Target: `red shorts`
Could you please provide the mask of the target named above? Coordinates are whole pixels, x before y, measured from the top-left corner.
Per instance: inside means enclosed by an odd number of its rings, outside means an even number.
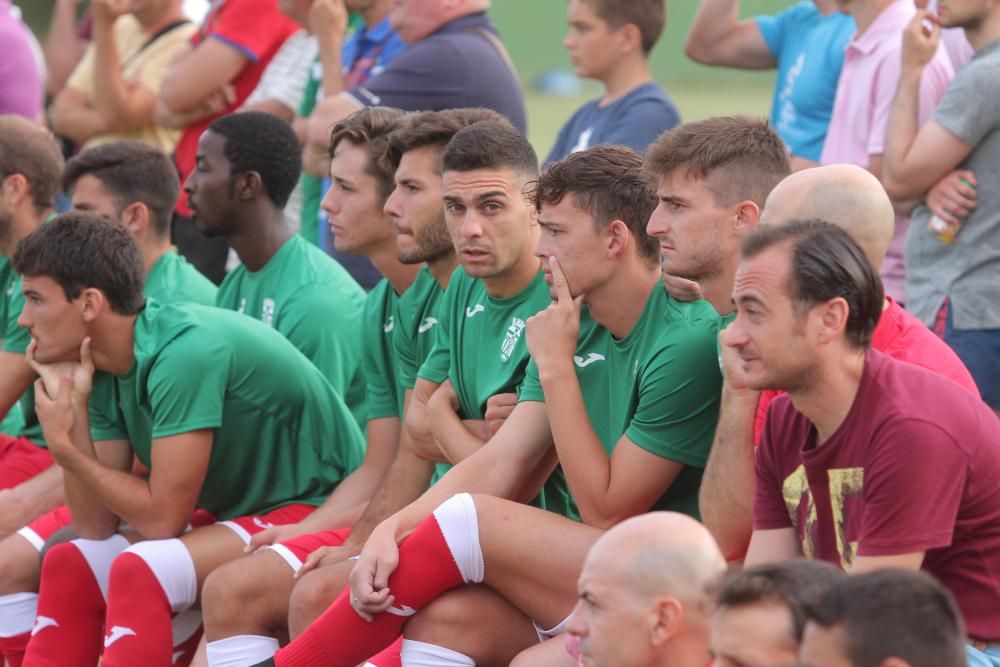
[[[323,531],[302,536],[268,547],[277,553],[287,562],[294,572],[298,572],[306,560],[309,554],[324,546],[338,547],[344,544],[352,528],[343,528],[335,530]]]
[[[285,525],[297,523],[311,514],[316,508],[310,505],[300,504],[289,504],[262,515],[245,516],[218,522],[234,531],[246,544],[250,543],[251,537],[257,533],[277,525]]]
[[[48,450],[34,443],[25,437],[15,438],[0,433],[0,490],[12,488],[36,476],[54,464],[54,460]]]
[[[16,532],[25,538],[40,552],[48,539],[52,537],[57,531],[71,524],[73,519],[68,506],[63,505],[39,517]]]

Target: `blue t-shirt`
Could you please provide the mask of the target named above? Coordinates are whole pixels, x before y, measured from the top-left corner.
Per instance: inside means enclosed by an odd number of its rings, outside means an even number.
[[[425,38],[411,44],[390,63],[380,74],[372,76],[367,83],[348,91],[361,105],[396,107],[407,111],[440,110],[456,108],[481,107],[492,109],[507,117],[520,132],[527,133],[527,115],[522,91],[517,77],[493,41],[499,39],[495,26],[484,12],[477,12],[452,20]]]
[[[680,124],[679,112],[667,95],[656,83],[649,82],[639,86],[620,99],[604,107],[598,105],[599,100],[592,100],[581,107],[561,129],[554,146],[546,160],[546,164],[560,160],[575,152],[597,145],[625,145],[642,154],[651,143],[663,132]]]
[[[830,120],[838,81],[843,64],[845,46],[856,31],[854,18],[838,11],[822,16],[812,0],[804,0],[774,16],[759,16],[755,20],[767,46],[777,60],[778,72],[771,112],[771,124],[788,147],[791,154],[818,162]]]

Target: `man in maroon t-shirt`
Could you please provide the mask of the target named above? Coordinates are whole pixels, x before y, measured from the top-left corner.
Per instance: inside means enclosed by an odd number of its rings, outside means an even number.
[[[957,598],[972,639],[990,642],[1000,639],[1000,484],[1000,421],[988,407],[957,384],[930,371],[870,349],[872,335],[885,303],[879,275],[855,241],[844,231],[829,223],[813,220],[763,226],[743,243],[743,258],[733,287],[738,316],[721,338],[730,364],[752,390],[781,389],[789,392],[772,403],[757,454],[757,482],[753,533],[745,564],[752,565],[805,555],[826,560],[854,573],[883,568],[924,569],[944,583]]]

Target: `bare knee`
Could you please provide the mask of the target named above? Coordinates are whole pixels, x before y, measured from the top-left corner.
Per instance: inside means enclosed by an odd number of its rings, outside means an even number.
[[[289,630],[292,637],[297,636],[327,609],[342,591],[347,587],[349,574],[353,568],[354,561],[347,561],[335,565],[319,568],[308,574],[295,584],[289,603]]]
[[[0,542],[0,595],[5,595],[24,592],[37,592],[39,584],[40,572],[40,556],[38,550],[22,536],[16,534],[8,537]]]
[[[254,555],[238,559],[217,568],[209,574],[202,589],[201,600],[206,636],[210,642],[238,634],[269,634],[286,626],[288,611],[288,601],[293,580],[293,572],[280,556],[270,551],[264,551]]]

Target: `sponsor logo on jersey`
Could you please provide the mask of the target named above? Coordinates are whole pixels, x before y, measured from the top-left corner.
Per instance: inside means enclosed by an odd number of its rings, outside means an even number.
[[[438,323],[438,319],[431,317],[427,317],[418,327],[418,333],[424,333],[428,331],[432,328]]]
[[[34,625],[31,631],[31,636],[34,636],[43,630],[50,627],[60,627],[58,623],[55,619],[45,616],[40,615],[36,617]]]
[[[390,316],[387,322],[383,325],[383,329],[384,333],[390,333],[394,329],[395,325],[394,316]]]
[[[273,527],[274,524],[264,521],[258,517],[253,517],[253,523],[260,528],[265,530]]]
[[[261,321],[268,326],[273,326],[273,321],[276,309],[276,305],[274,300],[270,298],[264,298],[262,306]]]
[[[509,326],[501,348],[501,361],[507,362],[513,354],[514,350],[524,331],[525,327],[525,321],[519,318],[513,316],[511,325]]]
[[[108,648],[125,636],[136,636],[137,634],[133,629],[121,626],[113,626],[108,635],[104,640],[104,647]]]
[[[17,283],[11,283],[6,292],[7,296],[10,297],[14,295],[15,289],[17,285],[15,284]]]
[[[573,153],[583,151],[589,148],[591,139],[594,133],[594,128],[590,127],[583,131],[579,136],[576,145],[570,149],[570,153]]]
[[[475,306],[466,308],[466,317],[471,318],[480,313],[485,311],[484,305],[480,304],[476,304]]]
[[[386,611],[394,615],[405,617],[413,616],[416,612],[416,610],[406,605],[402,605],[401,607],[390,606]]]
[[[238,307],[237,312],[241,314],[245,314],[245,313],[247,302],[246,298],[245,297],[240,299],[240,302]]]
[[[580,368],[584,368],[596,362],[606,360],[606,356],[596,353],[589,353],[586,359],[581,356],[574,356],[574,363]]]

